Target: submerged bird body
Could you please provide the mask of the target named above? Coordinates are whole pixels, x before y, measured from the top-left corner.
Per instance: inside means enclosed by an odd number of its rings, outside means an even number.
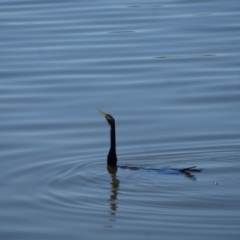
[[[129,166],[117,166],[117,162],[116,145],[115,123],[115,120],[111,115],[106,113],[99,109],[99,110],[101,114],[107,121],[109,125],[110,129],[110,147],[109,152],[107,158],[107,164],[108,166],[116,169],[116,168],[132,170],[140,170],[142,169],[150,171],[156,171],[162,173],[183,173],[189,177],[193,177],[192,176],[190,173],[191,172],[200,172],[201,170],[202,169],[197,169],[195,166],[186,168],[179,169],[171,168],[165,168],[161,169],[153,168],[135,167]]]

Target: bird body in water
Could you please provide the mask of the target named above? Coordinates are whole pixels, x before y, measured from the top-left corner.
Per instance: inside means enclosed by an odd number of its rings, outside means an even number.
[[[116,169],[117,168],[133,170],[141,170],[141,169],[158,171],[159,172],[165,172],[172,173],[174,172],[183,173],[187,175],[189,177],[191,176],[190,172],[200,172],[201,170],[202,169],[197,169],[195,166],[187,168],[178,169],[172,168],[165,169],[149,168],[140,167],[122,166],[118,166],[117,163],[116,144],[116,139],[115,124],[115,120],[111,115],[106,113],[99,109],[99,110],[101,114],[107,121],[109,125],[110,129],[110,147],[109,152],[107,158],[107,163],[108,167],[114,168]]]

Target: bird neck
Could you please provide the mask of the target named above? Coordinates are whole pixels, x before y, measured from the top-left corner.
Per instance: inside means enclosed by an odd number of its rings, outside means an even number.
[[[117,165],[117,160],[116,149],[116,145],[115,128],[115,124],[112,124],[110,127],[110,148],[107,160],[107,164],[112,167],[116,167]]]

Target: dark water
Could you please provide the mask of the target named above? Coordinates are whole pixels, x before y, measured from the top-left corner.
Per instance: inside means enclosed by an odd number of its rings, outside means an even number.
[[[0,239],[205,239],[239,239],[240,235],[240,149],[240,2],[236,0],[228,1],[67,1],[22,1],[2,0],[0,10],[0,151]],[[152,168],[197,166],[205,170],[201,173],[195,173],[196,181],[183,175],[171,175],[142,170],[134,171],[119,169],[117,173],[108,172],[106,168],[106,157],[109,145],[109,130],[107,124],[98,111],[98,107],[115,116],[117,127],[117,150],[120,164]]]

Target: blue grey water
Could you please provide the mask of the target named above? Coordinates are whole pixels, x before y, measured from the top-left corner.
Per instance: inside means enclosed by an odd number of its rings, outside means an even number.
[[[82,1],[48,1],[0,0],[0,7],[0,228],[0,239],[105,239],[211,239],[239,239],[240,235],[240,51],[240,0],[224,0],[194,1],[180,0]],[[195,179],[183,175],[171,175],[148,171],[134,171],[119,169],[117,173],[107,172],[106,159],[109,147],[109,127],[98,111],[98,107],[116,118],[117,148],[119,164],[149,168],[182,167],[197,166],[204,171],[195,174]]]

